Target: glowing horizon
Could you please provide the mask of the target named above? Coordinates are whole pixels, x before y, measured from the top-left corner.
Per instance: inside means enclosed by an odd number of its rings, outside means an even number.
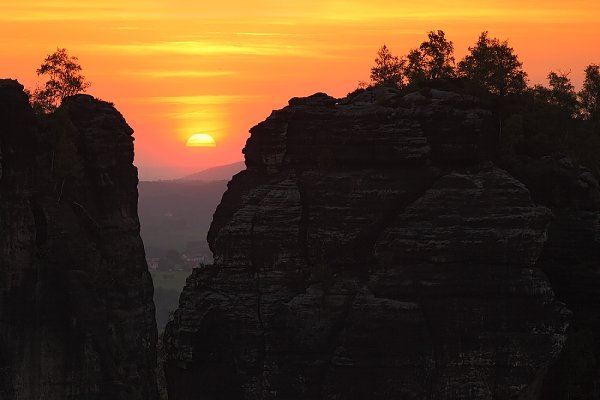
[[[291,97],[309,95],[320,90],[338,98],[355,89],[358,81],[367,81],[376,51],[384,43],[397,55],[405,54],[424,40],[429,30],[442,29],[455,46],[456,60],[461,59],[483,30],[489,30],[490,36],[508,40],[522,61],[532,84],[544,82],[549,71],[570,71],[575,87],[580,87],[585,65],[600,62],[600,50],[596,43],[600,33],[600,5],[578,0],[569,2],[498,0],[485,3],[461,0],[449,3],[438,0],[407,4],[389,0],[308,0],[299,4],[272,0],[245,2],[240,0],[215,3],[179,0],[170,4],[160,0],[103,1],[102,5],[63,0],[54,1],[42,0],[27,2],[4,0],[0,6],[0,26],[2,49],[1,77],[16,78],[28,88],[40,83],[34,72],[46,55],[61,47],[78,57],[85,75],[92,83],[89,94],[114,102],[135,131],[137,164],[142,179],[178,177],[212,166],[238,161],[250,128],[268,116],[271,110],[284,106]],[[212,135],[220,145],[200,154],[184,145],[193,131]]]

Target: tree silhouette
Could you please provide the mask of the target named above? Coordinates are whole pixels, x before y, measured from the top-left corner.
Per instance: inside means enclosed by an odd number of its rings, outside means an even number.
[[[586,67],[585,72],[585,77],[582,89],[579,93],[579,96],[581,100],[581,107],[583,115],[585,118],[600,122],[600,65],[592,64]]]
[[[60,104],[65,97],[71,96],[85,91],[90,85],[90,84],[81,73],[82,68],[78,63],[77,57],[73,56],[69,56],[65,48],[58,48],[55,52],[47,56],[42,64],[36,71],[38,75],[43,75],[48,76],[48,79],[42,88],[37,88],[31,95],[32,106],[39,112],[48,113],[53,112]]]
[[[438,30],[428,32],[428,40],[421,43],[419,49],[414,49],[409,52],[408,57],[407,76],[411,83],[426,79],[434,79],[451,77],[455,75],[455,67],[454,69],[455,60],[453,56],[453,42],[446,39],[444,31]]]
[[[412,84],[426,80],[426,74],[424,66],[424,60],[423,55],[419,49],[413,49],[408,52],[407,58],[407,65],[405,71],[409,84]]]
[[[514,52],[513,48],[509,47],[507,41],[500,42],[497,38],[488,38],[488,31],[482,32],[475,46],[469,48],[470,53],[459,63],[458,67],[460,74],[472,80],[484,88],[491,93],[501,97],[511,94],[521,93],[527,88],[526,79],[527,75],[522,68],[522,64]]]
[[[569,73],[551,71],[547,76],[549,83],[549,88],[537,84],[533,89],[534,95],[537,99],[552,105],[556,107],[570,117],[573,117],[577,113],[578,105],[577,95],[569,77]]]
[[[548,79],[551,90],[551,97],[550,102],[556,105],[567,112],[570,116],[574,116],[578,107],[577,95],[573,85],[568,77],[569,73],[564,73],[562,72],[556,73],[552,71],[548,74],[547,80]]]
[[[378,51],[375,61],[375,66],[371,68],[371,73],[370,77],[372,82],[376,85],[380,85],[397,87],[401,87],[403,84],[403,72],[405,61],[404,59],[400,59],[392,54],[385,44]]]

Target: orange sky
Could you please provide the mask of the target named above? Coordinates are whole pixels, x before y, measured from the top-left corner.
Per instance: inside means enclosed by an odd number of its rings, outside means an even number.
[[[580,86],[585,65],[600,62],[600,1],[517,0],[485,1],[319,0],[286,1],[280,0],[108,0],[83,2],[79,0],[0,0],[0,77],[18,78],[28,88],[42,82],[34,73],[46,55],[61,46],[78,56],[86,76],[92,83],[89,92],[97,97],[114,102],[136,132],[136,159],[141,179],[175,178],[212,166],[238,161],[250,127],[267,117],[271,110],[284,106],[289,98],[321,91],[340,97],[355,88],[359,80],[367,80],[377,50],[384,42],[398,56],[419,45],[429,30],[442,29],[454,43],[457,59],[461,58],[483,30],[490,30],[490,35],[508,40],[521,58],[532,83],[542,83],[549,70],[573,71],[571,76],[576,86]],[[192,133],[210,133],[217,141],[216,148],[185,148],[185,141]]]

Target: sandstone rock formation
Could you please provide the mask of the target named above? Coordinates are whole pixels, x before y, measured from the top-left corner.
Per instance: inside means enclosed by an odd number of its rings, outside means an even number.
[[[247,169],[233,177],[215,214],[208,239],[215,258],[215,265],[195,270],[189,277],[177,310],[164,335],[168,356],[166,368],[170,399],[538,399],[543,391],[544,378],[563,348],[571,312],[557,300],[540,262],[553,216],[550,210],[533,199],[529,189],[513,175],[489,160],[498,128],[492,113],[473,97],[429,88],[407,95],[381,88],[338,100],[321,93],[305,98],[295,98],[252,129],[244,151]]]
[[[542,398],[547,399],[593,400],[600,399],[600,194],[598,182],[592,173],[566,157],[545,157],[539,160],[525,160],[515,165],[513,173],[526,183],[537,202],[551,209],[554,217],[548,229],[548,238],[537,264],[546,273],[558,299],[566,304],[573,314],[564,351],[548,373]]]
[[[132,131],[121,115],[111,104],[81,94],[68,99],[53,116],[39,120],[34,117],[22,86],[15,81],[0,80],[0,154],[0,398],[8,400],[123,399],[155,399],[157,395],[154,375],[156,332],[151,278],[147,270],[137,214],[137,171],[133,164],[133,146]]]

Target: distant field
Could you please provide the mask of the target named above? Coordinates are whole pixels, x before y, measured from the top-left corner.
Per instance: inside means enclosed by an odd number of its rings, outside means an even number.
[[[227,186],[227,180],[209,182],[190,180],[173,181],[140,182],[138,187],[139,193],[139,206],[138,210],[141,227],[141,234],[148,259],[162,259],[171,249],[194,256],[202,256],[210,260],[212,257],[206,241],[206,236],[215,210]],[[177,309],[180,294],[191,271],[177,271],[171,272],[151,271],[154,284],[154,300],[156,308],[156,317],[159,333],[163,331],[171,313]]]
[[[191,271],[182,271],[166,272],[152,271],[151,273],[154,284],[154,301],[156,308],[156,317],[158,332],[162,333],[167,323],[170,314],[177,309],[180,294],[185,284],[186,278],[190,275]]]
[[[153,280],[155,288],[159,288],[172,290],[176,290],[177,292],[181,292],[185,284],[186,279],[191,273],[191,271],[176,271],[170,272],[152,271],[151,273]]]

